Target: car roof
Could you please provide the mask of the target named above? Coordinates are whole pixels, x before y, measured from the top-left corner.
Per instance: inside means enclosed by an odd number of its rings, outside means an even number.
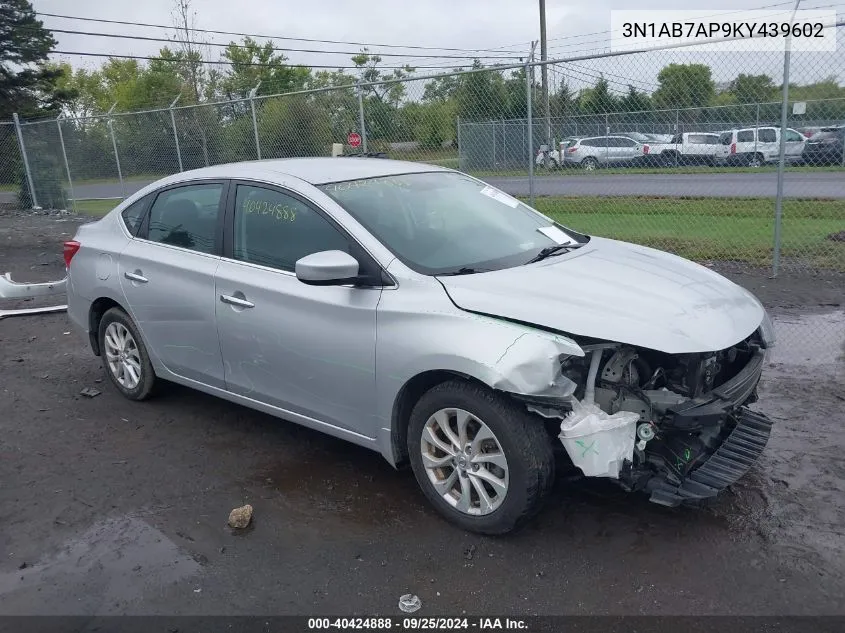
[[[343,181],[411,173],[446,171],[453,171],[444,168],[423,163],[376,158],[354,157],[315,157],[308,158],[270,159],[223,164],[182,172],[164,180],[174,182],[198,178],[207,178],[248,179],[260,176],[271,179],[275,176],[292,176],[314,185]]]

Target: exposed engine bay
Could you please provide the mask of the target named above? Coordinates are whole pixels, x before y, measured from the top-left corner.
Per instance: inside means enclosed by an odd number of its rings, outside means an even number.
[[[586,356],[565,358],[561,364],[562,378],[570,380],[576,386],[573,395],[576,400],[593,403],[608,414],[626,411],[637,413],[635,445],[632,458],[619,473],[618,483],[627,489],[650,492],[652,501],[666,505],[678,505],[682,502],[711,497],[741,477],[760,454],[768,439],[771,424],[766,417],[745,408],[757,399],[756,389],[762,370],[766,344],[759,330],[732,347],[714,352],[673,355],[623,344],[603,343],[582,345]],[[531,410],[548,418],[565,416],[566,407],[548,407],[536,402],[528,405]]]

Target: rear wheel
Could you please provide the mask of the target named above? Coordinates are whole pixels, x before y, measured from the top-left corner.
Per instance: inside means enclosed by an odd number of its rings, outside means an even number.
[[[538,511],[553,482],[554,458],[550,439],[543,426],[522,407],[480,385],[467,382],[450,381],[436,386],[424,394],[412,411],[408,435],[408,447],[412,468],[423,493],[440,514],[464,529],[485,534],[500,534],[508,532]]]
[[[755,153],[750,156],[747,166],[756,168],[761,166],[765,163],[765,159],[763,155],[759,153]]]
[[[156,382],[156,377],[145,346],[133,321],[122,309],[115,307],[108,310],[102,317],[99,327],[99,344],[104,366],[111,382],[126,398],[133,400],[144,400],[151,394]]]
[[[596,170],[598,167],[598,162],[595,158],[587,157],[581,163],[582,169],[589,171]]]

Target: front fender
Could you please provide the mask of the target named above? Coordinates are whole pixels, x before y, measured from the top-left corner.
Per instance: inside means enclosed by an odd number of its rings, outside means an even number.
[[[381,451],[392,464],[397,460],[391,440],[394,406],[404,387],[415,377],[427,372],[444,371],[471,377],[494,389],[516,394],[540,396],[569,395],[572,385],[560,372],[560,356],[583,356],[584,352],[576,342],[564,336],[491,317],[466,312],[454,306],[441,286],[427,286],[420,284],[411,292],[385,291],[378,309],[376,359],[376,402]]]

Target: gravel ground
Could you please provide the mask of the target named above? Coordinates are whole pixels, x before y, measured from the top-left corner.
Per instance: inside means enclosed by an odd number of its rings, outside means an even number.
[[[504,538],[479,537],[449,526],[428,508],[409,471],[394,471],[379,455],[263,414],[175,386],[148,403],[126,402],[107,383],[101,364],[62,314],[0,319],[0,614],[397,614],[400,594],[419,594],[424,607],[416,614],[845,614],[845,338],[842,279],[767,279],[766,273],[713,264],[759,295],[774,314],[780,343],[764,373],[759,408],[777,421],[769,447],[750,474],[707,509],[664,509],[600,481],[559,481],[544,512],[521,532]],[[60,245],[83,219],[67,216],[0,216],[0,272],[11,271],[17,280],[49,280],[63,275]],[[229,511],[245,502],[256,508],[252,528],[237,535],[225,526]],[[78,394],[86,386],[103,392],[92,399]]]

